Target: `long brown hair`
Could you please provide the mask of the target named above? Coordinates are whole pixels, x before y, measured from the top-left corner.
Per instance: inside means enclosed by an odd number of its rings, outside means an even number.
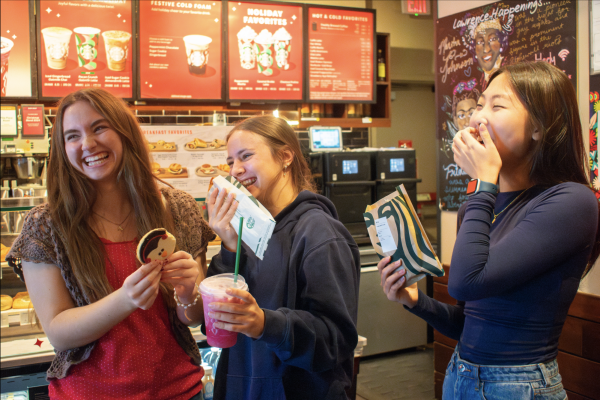
[[[293,156],[293,161],[288,167],[294,190],[298,193],[304,190],[315,192],[315,187],[311,172],[307,162],[302,154],[301,147],[295,132],[285,120],[271,116],[259,116],[246,119],[237,124],[229,133],[226,139],[229,140],[233,133],[237,131],[248,131],[256,134],[262,137],[268,145],[274,159],[281,163],[283,170],[283,151],[288,150],[292,152]],[[281,172],[277,179],[281,179]]]
[[[538,129],[541,134],[540,139],[532,142],[531,160],[529,175],[531,182],[537,185],[550,186],[565,182],[576,182],[590,187],[587,172],[588,160],[583,142],[582,131],[575,89],[565,73],[546,62],[529,62],[516,64],[502,67],[490,77],[489,83],[505,72],[515,94],[520,97],[528,112],[527,130]],[[587,274],[600,254],[600,219],[595,243],[583,276]]]
[[[113,291],[105,272],[105,255],[104,246],[88,222],[97,196],[95,189],[90,180],[70,163],[65,150],[63,122],[65,110],[70,106],[78,102],[87,102],[92,108],[106,119],[111,127],[121,138],[123,146],[123,156],[119,168],[117,180],[123,187],[134,209],[137,232],[137,237],[141,238],[148,231],[162,226],[173,232],[173,223],[170,213],[166,212],[157,184],[157,178],[152,174],[150,158],[146,143],[137,120],[124,101],[101,89],[92,88],[77,91],[65,96],[59,103],[51,141],[51,147],[47,173],[48,201],[52,220],[60,235],[75,277],[85,297],[91,302],[97,301]],[[165,293],[167,285],[160,288]]]

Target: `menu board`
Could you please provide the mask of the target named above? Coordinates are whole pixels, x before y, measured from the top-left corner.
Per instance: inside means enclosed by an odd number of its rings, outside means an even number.
[[[457,211],[467,199],[466,191],[469,175],[455,163],[452,148],[453,140],[457,132],[469,126],[478,98],[485,89],[492,74],[502,66],[527,61],[542,61],[550,63],[565,72],[575,86],[577,79],[576,2],[572,0],[556,2],[525,2],[511,0],[493,3],[439,19],[436,24],[436,56],[435,91],[437,106],[438,170],[438,192],[441,210]]]
[[[146,0],[139,2],[139,40],[140,68],[139,85],[140,97],[146,99],[158,98],[164,99],[222,100],[222,7],[220,1],[208,1],[188,0],[184,2]]]
[[[1,36],[1,97],[34,97],[34,87],[31,82],[35,66],[32,65],[32,36],[30,32],[30,2],[26,1],[0,0],[1,10],[0,16],[2,29]]]
[[[44,105],[21,105],[22,123],[22,132],[23,136],[44,136],[45,132],[44,115]]]
[[[374,102],[375,78],[374,70],[375,56],[374,50],[375,36],[375,11],[312,7],[308,8],[307,26],[308,34],[307,58],[308,62],[308,101],[347,102]]]
[[[54,0],[40,0],[37,12],[38,18],[38,50],[39,80],[41,97],[48,98],[62,97],[71,92],[85,88],[94,87],[106,89],[117,97],[133,98],[133,65],[134,59],[132,30],[133,24],[132,0],[99,0],[95,1],[79,0],[60,1]]]
[[[230,1],[228,5],[228,100],[285,101],[301,101],[303,97],[303,39],[302,6],[286,5],[279,3],[251,3]]]
[[[227,176],[230,170],[226,162],[227,155],[225,138],[233,126],[151,126],[143,125],[142,130],[145,135],[153,163],[152,170],[155,175],[178,189],[188,192],[195,198],[205,198],[207,193],[210,180],[218,175]]]

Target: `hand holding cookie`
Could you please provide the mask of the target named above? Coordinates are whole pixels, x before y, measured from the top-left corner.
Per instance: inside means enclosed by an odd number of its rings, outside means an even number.
[[[198,264],[189,253],[182,251],[178,251],[169,257],[168,261],[163,267],[161,281],[172,284],[179,299],[184,304],[189,304],[193,302],[197,294],[196,281],[200,272]]]

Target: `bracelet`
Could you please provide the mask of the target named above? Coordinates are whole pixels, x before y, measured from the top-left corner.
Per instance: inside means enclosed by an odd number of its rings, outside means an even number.
[[[197,295],[192,303],[188,304],[184,304],[180,302],[176,292],[174,289],[174,299],[177,305],[177,306],[185,308],[184,309],[184,310],[195,305],[200,297],[201,297],[200,291],[198,286],[196,284],[197,291]]]

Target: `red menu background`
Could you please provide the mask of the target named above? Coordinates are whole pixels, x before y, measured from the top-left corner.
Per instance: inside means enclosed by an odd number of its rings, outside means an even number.
[[[2,12],[0,14],[1,35],[13,42],[8,61],[8,70],[6,74],[7,81],[6,94],[7,97],[32,97],[31,73],[32,74],[30,43],[29,1],[1,0],[0,4]]]
[[[119,97],[133,98],[133,43],[135,34],[133,30],[132,5],[131,0],[114,0],[109,2],[95,1],[73,1],[40,0],[38,31],[50,27],[62,27],[72,30],[78,27],[91,27],[100,29],[100,35],[97,46],[96,69],[90,71],[78,65],[75,32],[70,37],[67,63],[65,69],[52,69],[48,67],[45,43],[42,32],[38,32],[39,38],[38,45],[41,50],[39,79],[41,83],[41,97],[62,97],[71,92],[88,87],[100,87]],[[125,31],[132,34],[127,53],[126,67],[124,71],[113,71],[108,69],[105,43],[102,32],[111,30]]]
[[[222,25],[221,16],[222,6],[220,1],[206,1],[188,0],[184,2],[143,0],[139,2],[140,28],[140,88],[141,98],[192,99],[222,99]],[[205,73],[201,75],[197,75],[189,73],[186,49],[183,37],[188,35],[201,35],[210,37],[212,41],[209,46],[209,55]]]
[[[22,121],[23,135],[28,136],[40,135],[41,136],[45,134],[44,129],[44,110],[43,106],[29,106],[23,105],[21,108],[22,117]]]
[[[373,14],[369,12],[309,7],[308,12],[308,78],[309,82],[308,99],[316,101],[373,101],[374,67],[374,21]]]
[[[303,51],[302,6],[261,3],[230,2],[228,7],[228,97],[232,100],[303,100]],[[273,35],[280,27],[285,28],[292,38],[290,42],[291,48],[289,55],[289,70],[279,69],[275,60],[271,68],[273,73],[269,76],[258,72],[257,67],[250,69],[244,69],[241,65],[237,34],[247,25],[258,34],[265,28]],[[274,11],[282,14],[273,16]]]

